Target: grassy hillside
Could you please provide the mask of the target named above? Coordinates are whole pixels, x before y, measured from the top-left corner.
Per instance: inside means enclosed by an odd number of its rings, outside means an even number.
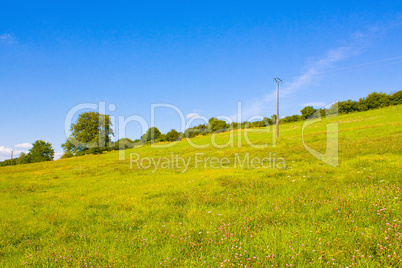
[[[157,149],[147,146],[126,151],[126,161],[119,161],[117,152],[73,158],[51,162],[0,168],[0,267],[18,267],[22,265],[41,267],[71,266],[76,267],[171,266],[275,266],[284,267],[288,265],[314,267],[328,265],[340,267],[392,267],[402,266],[401,201],[402,105],[342,116],[311,125],[305,130],[305,139],[309,147],[325,152],[325,123],[339,121],[339,166],[332,167],[315,158],[304,148],[301,138],[301,122],[281,125],[281,133],[276,146],[272,146],[272,136],[263,129],[246,129],[253,144],[271,143],[268,148],[255,148],[247,145],[243,137],[241,147],[237,146],[240,133],[234,132],[234,147],[193,149],[185,139],[171,148]],[[134,152],[143,157],[167,158],[176,157],[191,158],[188,169],[184,171],[183,167],[139,169],[135,164],[130,169],[129,154]],[[242,158],[248,153],[250,158],[271,156],[273,164],[268,168],[234,167],[237,155]],[[194,152],[201,157],[226,157],[231,161],[222,168],[204,167],[202,163],[195,167]],[[231,133],[227,132],[216,135],[217,144],[227,143]],[[205,136],[192,139],[195,144],[208,144],[212,136]]]

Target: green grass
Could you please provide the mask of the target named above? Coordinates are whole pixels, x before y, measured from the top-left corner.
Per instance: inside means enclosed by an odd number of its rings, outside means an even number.
[[[241,147],[238,146],[238,132],[234,132],[234,147],[194,149],[184,140],[170,148],[158,149],[147,146],[126,151],[126,161],[119,161],[117,151],[96,156],[92,155],[50,162],[0,168],[0,267],[19,267],[24,265],[38,267],[63,267],[194,266],[226,267],[242,265],[249,267],[267,266],[282,267],[289,265],[304,267],[334,266],[339,267],[402,267],[401,193],[402,105],[342,116],[311,125],[304,131],[307,145],[321,152],[325,152],[325,123],[339,121],[339,166],[332,167],[316,159],[305,150],[301,140],[302,122],[281,125],[281,133],[276,146],[272,146],[272,136],[263,129],[246,129],[253,144],[271,143],[268,148],[255,148],[248,146],[243,138]],[[193,157],[185,173],[182,168],[154,169],[130,169],[129,156],[133,151],[144,157],[171,157],[171,153],[184,157]],[[237,154],[244,156],[247,152],[251,158],[269,156],[286,159],[286,167],[258,168],[234,167],[233,162]],[[195,167],[194,152],[201,153],[205,157],[228,157],[232,163],[218,169]],[[222,144],[228,142],[231,132],[216,135],[217,143]],[[201,136],[191,140],[198,144],[208,144],[212,136]]]

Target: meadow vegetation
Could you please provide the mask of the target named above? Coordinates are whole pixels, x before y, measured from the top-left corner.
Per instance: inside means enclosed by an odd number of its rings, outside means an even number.
[[[115,142],[111,140],[111,136],[114,135],[109,115],[103,115],[96,112],[87,112],[79,115],[77,122],[71,125],[72,132],[66,143],[62,144],[64,151],[62,158],[67,158],[75,156],[80,156],[88,154],[99,154],[105,151],[122,150],[136,147],[157,142],[172,142],[186,138],[192,138],[197,136],[248,128],[265,127],[276,124],[276,115],[272,115],[271,118],[263,117],[261,121],[256,120],[230,123],[213,117],[208,120],[207,124],[201,124],[186,129],[184,133],[178,132],[174,129],[165,134],[161,133],[158,128],[154,127],[149,128],[139,139],[133,140],[126,138],[119,139]],[[318,116],[324,117],[328,114],[334,113],[345,114],[366,111],[396,105],[402,104],[402,90],[391,94],[373,92],[364,98],[360,98],[359,101],[348,100],[334,103],[329,107],[325,107],[316,109],[312,106],[306,106],[300,111],[301,115],[295,115],[279,118],[279,124],[301,121]]]
[[[284,267],[288,266],[309,267],[333,266],[340,267],[402,267],[401,169],[402,135],[402,106],[398,105],[357,113],[351,113],[323,120],[307,127],[304,137],[306,144],[324,153],[326,141],[326,123],[339,122],[339,166],[332,167],[315,158],[303,147],[301,133],[302,121],[281,125],[281,134],[273,147],[271,128],[251,128],[215,134],[217,144],[225,144],[233,133],[234,147],[193,149],[185,138],[171,148],[154,148],[147,146],[125,150],[126,160],[119,160],[119,151],[106,152],[100,155],[88,155],[55,161],[5,167],[0,168],[0,267],[127,267],[131,266],[164,267],[182,266],[221,267],[241,266],[248,267]],[[170,157],[176,155],[189,158],[198,153],[205,157],[227,157],[234,162],[236,155],[248,154],[252,157],[272,157],[271,166],[267,168],[234,167],[230,164],[220,168],[196,166],[192,160],[184,173],[182,168],[151,169],[130,168],[130,152],[145,157]],[[212,136],[206,135],[190,139],[195,144],[208,144]],[[253,144],[271,144],[266,148],[256,148],[247,144],[243,135],[245,131]],[[286,166],[278,166],[272,162],[285,158]]]

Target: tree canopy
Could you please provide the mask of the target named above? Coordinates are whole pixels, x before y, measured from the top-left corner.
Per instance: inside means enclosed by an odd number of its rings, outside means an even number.
[[[219,120],[216,118],[212,117],[208,122],[208,127],[211,132],[222,132],[227,130],[230,126],[223,120]]]
[[[148,130],[145,134],[141,136],[141,142],[144,143],[149,143],[147,142],[153,143],[158,140],[159,136],[160,138],[161,133],[158,128],[154,127],[152,127],[148,129]]]
[[[172,130],[167,133],[166,132],[165,141],[176,141],[180,139],[181,134],[174,129],[172,129]]]
[[[302,115],[301,114],[301,119],[305,120],[306,119],[308,118],[316,112],[317,110],[312,107],[313,106],[308,106],[306,107],[305,107],[300,111]]]
[[[184,133],[179,132],[173,129],[166,134],[162,134],[156,127],[152,127],[139,139],[133,141],[128,138],[123,138],[114,143],[110,141],[113,134],[112,124],[109,116],[100,114],[97,112],[86,112],[81,114],[74,125],[73,123],[70,130],[73,132],[62,146],[64,152],[62,158],[66,158],[90,153],[94,154],[101,153],[105,150],[134,148],[135,145],[146,144],[162,141],[170,142],[180,140],[183,136],[187,138],[191,138],[196,136],[242,128],[265,127],[276,123],[276,114],[272,115],[271,118],[264,117],[262,121],[245,122],[233,122],[229,125],[224,121],[213,117],[209,119],[208,124],[202,124],[186,129]],[[301,115],[293,115],[284,117],[279,119],[279,123],[294,122],[307,119],[313,116],[329,116],[336,113],[345,114],[380,108],[392,105],[398,105],[402,104],[402,90],[391,94],[373,92],[364,98],[360,98],[359,101],[348,100],[334,103],[330,108],[315,109],[311,106],[304,107],[301,111]],[[3,166],[53,160],[54,156],[54,151],[50,143],[39,140],[34,143],[32,148],[28,154],[21,153],[18,159],[13,160],[9,159],[0,162],[0,166]]]
[[[29,150],[29,152],[25,157],[23,154],[21,161],[24,163],[31,163],[47,161],[52,161],[54,158],[54,150],[49,142],[46,142],[42,140],[38,140],[33,143],[33,147]]]
[[[64,150],[71,153],[75,155],[81,155],[87,153],[92,153],[96,154],[108,149],[110,141],[110,136],[114,135],[112,128],[111,129],[112,124],[109,115],[104,115],[97,112],[87,112],[80,114],[75,124],[72,124],[71,129],[72,132],[70,136],[67,140],[62,146]]]
[[[116,150],[125,149],[134,148],[135,144],[135,142],[128,138],[123,138],[114,143],[114,147]]]

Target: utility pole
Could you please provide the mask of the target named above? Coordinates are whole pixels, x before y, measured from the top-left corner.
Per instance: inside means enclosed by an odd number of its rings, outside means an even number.
[[[279,83],[283,82],[282,81],[280,78],[276,77],[277,78],[274,78],[275,83],[276,81],[277,87],[277,106],[276,123],[276,137],[279,137]]]
[[[13,150],[11,153],[11,167],[13,164]]]

